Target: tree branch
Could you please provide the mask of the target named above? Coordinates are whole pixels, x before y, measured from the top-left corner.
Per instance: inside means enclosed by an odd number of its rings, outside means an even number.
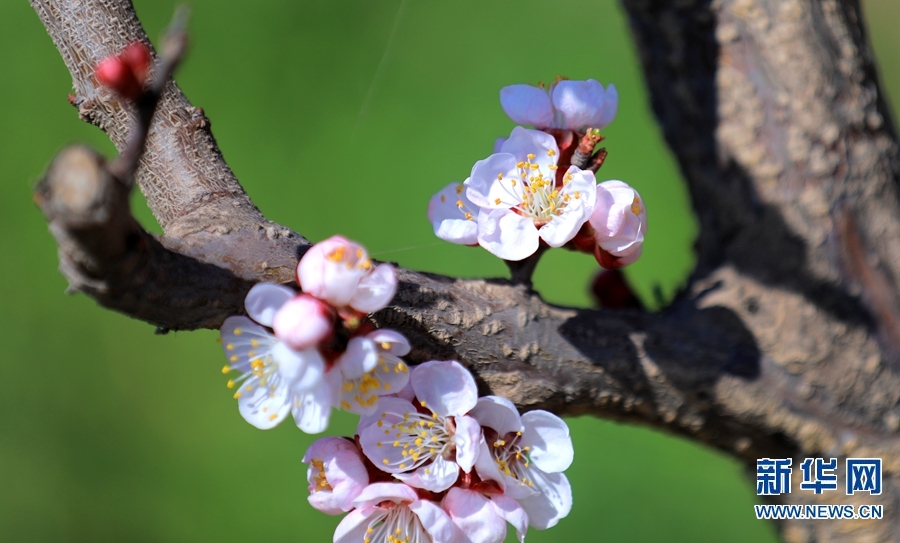
[[[393,305],[373,316],[376,322],[402,331],[415,347],[411,360],[458,358],[474,370],[484,392],[500,393],[524,407],[545,407],[561,414],[585,413],[654,425],[719,447],[752,464],[756,458],[822,456],[884,458],[884,494],[864,499],[896,512],[900,503],[900,378],[890,367],[897,300],[883,295],[900,285],[900,209],[898,205],[898,144],[881,95],[856,0],[689,0],[685,1],[625,0],[658,118],[686,176],[700,224],[697,267],[687,290],[663,314],[577,310],[547,305],[521,281],[460,280],[401,269],[401,286]],[[302,237],[261,217],[219,154],[205,118],[170,82],[136,177],[166,235],[157,246],[144,232],[137,236],[154,250],[145,257],[164,274],[183,259],[205,267],[193,277],[209,288],[187,305],[204,317],[168,323],[178,311],[164,310],[151,316],[125,303],[114,308],[172,329],[214,326],[235,309],[248,285],[259,280],[286,282],[307,242]],[[81,117],[103,128],[121,149],[133,120],[131,108],[96,87],[89,72],[96,61],[145,36],[127,0],[31,0],[73,75]],[[891,541],[900,539],[900,525],[889,520],[861,525],[848,521],[783,523],[783,535],[787,541]],[[76,263],[98,260],[111,266],[84,265],[85,270],[116,269],[134,253],[124,249],[105,252],[79,235],[78,221],[62,222],[46,203],[55,189],[44,187],[38,192],[62,248],[72,236]],[[111,305],[148,287],[138,279],[110,296],[86,281],[72,285]],[[135,231],[121,200],[113,206],[122,230]],[[812,503],[816,496],[796,493],[783,498],[793,503]],[[860,499],[829,494],[829,504]],[[52,168],[72,168],[61,157]],[[117,229],[102,227],[101,239]],[[234,293],[225,302],[219,289]]]

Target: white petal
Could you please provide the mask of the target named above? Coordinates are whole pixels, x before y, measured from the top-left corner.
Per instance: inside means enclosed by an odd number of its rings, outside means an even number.
[[[618,107],[618,94],[615,85],[611,83],[608,86],[606,90],[606,97],[602,113],[600,119],[597,121],[596,125],[591,128],[602,129],[608,125],[614,120]]]
[[[491,395],[479,398],[476,406],[469,414],[477,420],[482,427],[488,427],[494,429],[498,434],[502,436],[508,433],[512,433],[519,432],[523,430],[522,422],[517,409],[513,403],[506,398]]]
[[[460,530],[462,543],[502,543],[506,536],[506,521],[500,517],[491,501],[478,492],[455,487],[450,489],[442,502],[442,506],[450,516],[454,523]]]
[[[456,361],[429,361],[414,367],[411,371],[410,381],[418,399],[423,406],[442,417],[463,415],[472,409],[476,405],[478,397],[477,386],[470,372]]]
[[[454,243],[466,245],[477,245],[477,224],[475,220],[480,208],[469,201],[464,186],[458,183],[451,183],[432,197],[429,202],[428,213],[428,219],[432,224],[435,235],[441,239]],[[468,219],[464,213],[469,212],[473,219]],[[458,206],[458,202],[462,202],[462,206]]]
[[[414,471],[402,473],[393,473],[394,477],[413,487],[420,488],[433,492],[441,492],[447,490],[458,480],[460,467],[457,463],[438,456],[432,463],[421,466]]]
[[[349,305],[360,312],[370,313],[381,310],[388,305],[395,295],[397,287],[397,280],[393,265],[388,264],[379,264],[359,281],[357,290],[350,300]]]
[[[463,415],[455,417],[456,427],[456,432],[452,439],[456,445],[456,461],[464,472],[468,473],[472,470],[479,452],[481,443],[483,439],[481,428],[477,420],[472,417]]]
[[[534,154],[535,158],[531,160],[532,164],[538,164],[543,172],[549,172],[548,165],[556,165],[559,155],[559,150],[555,138],[548,133],[538,130],[531,130],[516,126],[512,131],[510,137],[502,146],[502,153],[509,153],[513,155],[516,162],[529,160],[527,154]]]
[[[527,513],[530,526],[540,530],[554,526],[571,511],[572,503],[571,487],[565,475],[561,473],[542,474],[534,479],[535,486],[540,486],[540,492],[528,497],[518,499],[519,503]],[[537,470],[533,470],[532,476],[538,475]]]
[[[574,238],[581,228],[587,221],[587,219],[578,203],[573,204],[570,200],[570,203],[563,209],[561,214],[552,217],[551,221],[539,228],[538,233],[541,239],[551,247],[561,247]]]
[[[501,205],[496,203],[490,196],[491,189],[500,176],[508,178],[516,173],[516,157],[511,154],[504,152],[502,153],[494,154],[485,159],[479,161],[474,165],[470,176],[464,183],[466,187],[466,196],[474,205],[482,208],[493,209]],[[485,210],[481,210],[483,215]]]
[[[321,385],[301,393],[296,393],[293,399],[292,412],[296,424],[304,432],[310,434],[317,434],[327,429],[335,390],[324,381]]]
[[[288,387],[283,385],[272,390],[268,388],[255,386],[256,381],[248,379],[239,390],[238,405],[240,413],[244,419],[252,425],[260,429],[270,429],[277,425],[287,416],[291,406]]]
[[[487,213],[480,213],[478,220],[478,241],[481,246],[493,254],[505,260],[516,261],[526,258],[534,253],[539,245],[539,236],[532,220],[521,216],[508,209],[497,209]]]
[[[410,352],[410,345],[407,339],[400,333],[394,330],[388,329],[379,329],[366,335],[367,338],[373,341],[390,354],[396,356],[404,356]]]
[[[568,427],[562,419],[551,413],[541,410],[535,410],[522,415],[524,429],[521,441],[521,446],[531,446],[530,457],[536,466],[543,471],[550,473],[565,471],[571,464],[573,459],[574,451]]]
[[[545,90],[530,85],[518,84],[502,88],[500,92],[500,99],[503,110],[515,123],[529,125],[542,128],[550,127],[553,121],[553,109],[549,95]]]
[[[506,495],[502,494],[492,496],[491,500],[497,514],[506,521],[513,525],[517,532],[517,537],[520,543],[523,543],[526,535],[529,521],[527,513],[517,501]]]
[[[415,490],[407,485],[399,483],[374,483],[367,486],[360,495],[353,503],[358,507],[365,507],[371,504],[377,504],[383,501],[392,501],[396,503],[407,502],[413,502],[419,499]]]
[[[301,351],[294,351],[281,341],[272,347],[270,352],[280,378],[294,390],[305,390],[317,386],[324,372],[324,361],[317,349],[308,349]]]
[[[245,307],[249,316],[262,325],[271,327],[275,314],[280,307],[296,295],[295,291],[285,286],[269,283],[258,283],[249,291],[245,300]]]
[[[433,543],[455,543],[457,535],[457,530],[451,519],[445,512],[432,502],[425,500],[417,500],[409,505],[409,509],[418,517],[424,528],[432,538]]]
[[[366,429],[373,425],[377,424],[378,420],[383,420],[383,424],[388,425],[394,424],[403,420],[403,415],[407,413],[415,413],[416,409],[411,402],[403,398],[385,396],[387,397],[379,397],[374,414],[361,416],[356,433],[362,439],[362,435]],[[376,441],[385,438],[375,435]],[[379,435],[385,435],[383,432]]]
[[[375,368],[378,361],[379,355],[375,342],[365,337],[356,337],[351,338],[344,353],[338,358],[335,364],[337,368],[339,368],[344,380],[349,380],[356,379]]]
[[[567,80],[561,81],[554,86],[552,93],[552,100],[554,108],[562,114],[564,119],[564,125],[560,128],[567,128],[573,130],[579,130],[586,127],[592,127],[600,121],[605,102],[605,94],[602,84],[592,79],[585,81],[573,81]]]
[[[374,505],[363,508],[354,510],[344,517],[337,527],[333,537],[333,543],[359,543],[364,541],[368,527],[368,519],[377,513],[382,512],[382,509]]]

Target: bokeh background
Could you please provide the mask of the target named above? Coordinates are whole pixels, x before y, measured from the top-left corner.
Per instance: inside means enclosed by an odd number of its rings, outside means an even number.
[[[617,119],[605,132],[610,157],[598,177],[624,179],[640,190],[649,208],[650,231],[642,260],[626,272],[645,302],[656,308],[656,291],[669,298],[690,272],[695,225],[679,173],[653,119],[623,12],[614,0],[560,2],[368,0],[325,2],[192,0],[192,50],[176,78],[191,100],[206,110],[225,156],[262,212],[317,241],[338,232],[364,243],[375,257],[417,269],[471,277],[504,275],[504,265],[483,250],[449,245],[434,238],[424,214],[429,196],[450,181],[463,181],[475,161],[489,155],[494,139],[512,130],[498,103],[498,90],[506,84],[552,80],[557,74],[616,83],[622,99]],[[40,21],[24,0],[0,2],[0,248],[0,354],[0,542],[329,541],[339,518],[326,516],[308,507],[303,454],[312,439],[288,423],[272,431],[258,431],[242,421],[220,371],[223,359],[213,330],[156,336],[148,325],[102,309],[84,295],[65,296],[52,239],[31,198],[32,187],[55,152],[68,142],[86,141],[112,157],[113,149],[101,131],[80,122],[66,99],[71,81]],[[687,542],[774,542],[774,527],[753,517],[752,504],[758,503],[750,476],[733,460],[707,448],[652,430],[588,418],[569,419],[577,454],[570,472],[575,502],[572,514],[551,531],[529,533],[528,541]],[[587,285],[597,266],[589,256],[552,250],[537,269],[536,286],[551,302],[588,306]],[[887,88],[898,104],[900,36],[895,29],[900,7],[894,0],[864,1]],[[174,11],[175,0],[134,0],[149,36],[156,39]],[[133,206],[148,230],[160,231],[138,193]],[[328,433],[351,434],[355,419],[338,415]]]

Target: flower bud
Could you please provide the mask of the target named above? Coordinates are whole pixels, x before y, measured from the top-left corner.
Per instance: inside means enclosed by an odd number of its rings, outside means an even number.
[[[101,84],[110,88],[123,97],[130,100],[135,100],[141,95],[148,77],[151,58],[148,48],[142,42],[136,42],[129,45],[118,55],[111,55],[101,60],[95,68],[95,76]]]
[[[596,242],[595,255],[601,266],[616,268],[629,264],[638,258],[647,227],[646,209],[638,193],[623,181],[614,180],[597,184],[597,203],[588,221],[594,231],[594,238]]]
[[[292,349],[299,351],[314,347],[330,336],[333,330],[334,314],[327,304],[311,296],[305,294],[301,294],[284,303],[275,314],[273,322],[273,328],[277,337]]]

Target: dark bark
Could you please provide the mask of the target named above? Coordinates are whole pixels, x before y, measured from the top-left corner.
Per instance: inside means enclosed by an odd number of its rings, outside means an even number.
[[[524,408],[543,407],[564,415],[582,413],[654,425],[716,446],[752,465],[758,457],[794,458],[795,489],[804,457],[883,457],[885,490],[881,496],[825,494],[826,503],[880,503],[885,505],[885,521],[784,522],[782,533],[787,541],[900,541],[900,439],[900,379],[897,374],[900,333],[896,285],[900,283],[900,218],[897,141],[878,83],[858,4],[852,0],[625,0],[657,116],[684,172],[701,226],[697,246],[698,265],[685,292],[665,312],[575,310],[548,305],[522,281],[462,280],[403,270],[397,299],[373,319],[405,333],[414,346],[411,361],[457,358],[472,368],[483,390],[507,396]],[[206,119],[170,82],[135,178],[166,234],[158,242],[137,228],[121,197],[100,199],[116,229],[97,224],[86,238],[76,208],[61,208],[57,177],[66,177],[71,156],[89,164],[98,159],[86,151],[70,151],[56,161],[38,195],[60,245],[64,273],[72,261],[83,264],[84,274],[107,277],[107,271],[154,267],[154,274],[131,274],[113,290],[99,289],[67,272],[73,287],[122,312],[168,329],[212,328],[239,309],[242,296],[254,281],[291,281],[296,260],[308,244],[301,236],[265,219],[247,197],[218,152]],[[147,41],[127,0],[31,0],[72,73],[80,116],[105,130],[121,150],[134,119],[130,106],[96,86],[90,75],[94,63],[135,40]],[[783,500],[811,504],[815,495],[795,492]],[[169,290],[153,278],[160,274],[176,278]],[[178,311],[161,310],[160,298],[177,302]],[[109,246],[91,240],[93,235],[114,235]],[[177,291],[183,286],[195,294],[187,301]],[[120,235],[133,231],[138,249]],[[116,183],[96,182],[116,195]],[[105,169],[89,166],[102,181]]]

